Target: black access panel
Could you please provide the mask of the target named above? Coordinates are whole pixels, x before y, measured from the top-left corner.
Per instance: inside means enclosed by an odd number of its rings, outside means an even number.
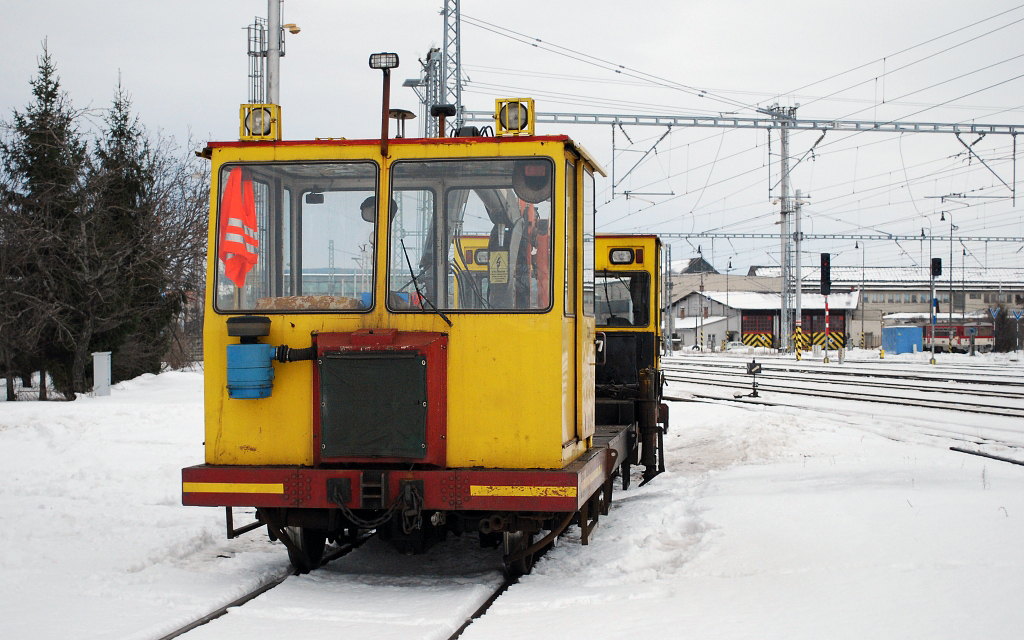
[[[321,412],[321,458],[350,457],[391,457],[423,459],[426,455],[427,380],[425,356],[414,352],[363,352],[355,353],[324,354],[319,365]]]

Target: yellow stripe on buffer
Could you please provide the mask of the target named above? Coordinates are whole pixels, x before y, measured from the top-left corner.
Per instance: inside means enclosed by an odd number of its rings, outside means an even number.
[[[470,496],[491,497],[576,497],[577,489],[573,486],[505,486],[483,485],[470,485]]]
[[[202,482],[183,482],[182,487],[183,493],[235,493],[258,494],[284,494],[284,485],[280,483],[224,483]]]

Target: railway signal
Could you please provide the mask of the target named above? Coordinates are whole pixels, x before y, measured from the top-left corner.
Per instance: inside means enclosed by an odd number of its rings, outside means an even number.
[[[829,319],[828,296],[831,291],[830,258],[830,253],[821,253],[820,282],[820,293],[824,296],[825,304],[825,355],[823,361],[825,364],[830,362],[828,354],[829,346]]]
[[[753,376],[752,387],[752,392],[748,397],[759,397],[757,390],[756,375],[762,372],[762,364],[756,363],[756,359],[746,365],[747,371],[748,374]]]
[[[831,290],[830,261],[830,253],[821,253],[820,284],[820,291],[821,295],[826,296],[830,294]]]
[[[935,366],[936,362],[935,356],[936,316],[938,309],[938,302],[935,290],[935,278],[941,275],[942,271],[941,258],[931,258],[931,265],[931,334],[932,338],[930,364]]]

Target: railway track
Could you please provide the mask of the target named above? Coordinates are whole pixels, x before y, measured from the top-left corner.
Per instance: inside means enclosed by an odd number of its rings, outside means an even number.
[[[239,607],[280,585],[290,577],[300,575],[298,570],[291,568],[289,570],[265,581],[242,596],[223,606],[219,607],[159,638],[159,640],[173,640],[226,614],[230,609]],[[337,559],[343,557],[363,544],[372,536],[361,537],[357,542],[343,544],[326,552],[319,566],[323,567]]]
[[[752,398],[747,395],[730,397],[726,397],[690,392],[687,397],[664,395],[665,400],[683,402],[703,402],[733,405],[750,405],[770,407],[784,407],[819,413],[852,417],[862,415],[860,412],[846,411],[832,407],[825,411],[813,407],[758,398]],[[1002,449],[1007,449],[1024,454],[1024,445],[1017,443],[965,433],[962,429],[955,427],[950,428],[933,422],[908,425],[904,422],[899,426],[908,427],[920,434],[947,440],[952,439],[964,445],[969,444],[978,447],[996,446]],[[950,450],[1024,466],[1024,461],[993,454],[978,450],[967,449],[960,446],[950,446]],[[902,439],[890,435],[885,436],[894,439]]]
[[[841,384],[862,387],[926,393],[961,393],[979,397],[1016,400],[1024,402],[1024,384],[1019,389],[1002,387],[989,388],[978,385],[966,387],[942,377],[931,379],[892,376],[888,379],[879,379],[869,374],[854,381],[843,379],[838,380]],[[763,368],[757,380],[772,380],[812,384],[827,384],[826,380],[851,374],[836,374],[826,371],[804,373],[800,370]],[[726,379],[740,375],[745,376],[745,370],[733,365],[729,366],[696,364],[674,365],[664,365],[665,374],[698,375],[705,378],[712,377]],[[921,381],[915,385],[914,380]]]
[[[325,618],[313,621],[321,633],[337,624],[339,636],[368,637],[380,634],[382,626],[397,625],[402,631],[401,636],[415,638],[410,623],[391,613],[393,609],[414,600],[413,609],[427,610],[448,618],[441,624],[425,625],[424,637],[446,637],[455,640],[499,598],[519,578],[502,574],[490,564],[491,569],[484,574],[454,575],[446,582],[445,571],[434,565],[423,569],[422,586],[414,584],[417,580],[396,575],[402,571],[391,563],[406,567],[422,556],[390,558],[391,553],[373,549],[356,560],[354,552],[375,536],[369,535],[352,544],[342,545],[328,553],[318,569],[303,576],[293,569],[267,580],[244,595],[162,636],[159,640],[216,638],[249,635],[289,637],[302,634],[303,620],[308,621],[310,613],[296,609],[296,602],[301,602],[315,613],[324,612]],[[370,598],[367,604],[366,589],[374,583],[382,583],[385,589],[402,591],[401,597]],[[481,557],[494,558],[493,550],[481,550]],[[455,591],[467,591],[465,599],[459,599]],[[384,607],[378,615],[373,612],[374,604]],[[420,601],[430,599],[436,601],[425,607]],[[337,567],[339,559],[348,563],[345,567]],[[360,624],[368,627],[365,633],[360,632]],[[417,619],[416,630],[424,625]],[[449,570],[452,563],[444,562]]]
[[[847,351],[843,367],[856,366],[884,369],[896,367],[906,370],[912,370],[924,372],[975,372],[1000,374],[1006,371],[1006,360],[988,361],[973,358],[959,354],[952,356],[945,354],[937,354],[938,361],[934,366],[923,360],[905,361],[898,356],[881,359],[876,357],[868,358],[852,356]],[[670,360],[748,360],[755,357],[759,361],[802,366],[818,364],[823,366],[834,367],[839,359],[835,349],[829,351],[829,356],[833,362],[825,366],[821,361],[821,355],[814,357],[810,351],[803,351],[803,359],[797,362],[792,353],[768,353],[757,347],[752,354],[740,350],[707,352],[677,351],[672,355],[665,355],[664,358]],[[1024,361],[1024,352],[1016,356],[1012,353],[1006,355],[1011,362]],[[1024,377],[1024,368],[1016,368],[1017,377]],[[923,357],[928,358],[928,352],[922,352]],[[950,356],[957,360],[949,360]]]
[[[987,404],[957,401],[948,398],[938,399],[919,398],[834,389],[820,389],[762,382],[765,376],[758,375],[758,391],[763,392],[770,392],[836,399],[958,411],[1008,417],[1024,417],[1024,407],[994,406]],[[703,371],[684,374],[669,370],[665,375],[667,382],[680,382],[748,390],[752,387],[750,377],[740,378],[740,373],[734,376],[726,375],[717,375]]]
[[[842,365],[803,361],[798,363],[792,360],[765,360],[758,356],[751,356],[761,363],[765,372],[786,372],[843,377],[862,377],[867,376],[881,379],[947,382],[969,385],[985,385],[1017,387],[1024,389],[1024,369],[992,368],[986,367],[938,365],[907,366],[901,363],[898,368],[877,362],[872,365],[863,364],[852,364],[848,361]],[[749,358],[717,357],[681,357],[665,357],[663,364],[665,368],[670,369],[681,366],[698,366],[708,368],[741,370]]]

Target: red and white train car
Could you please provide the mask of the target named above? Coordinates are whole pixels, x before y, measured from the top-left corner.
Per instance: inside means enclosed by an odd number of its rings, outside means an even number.
[[[941,324],[935,326],[934,347],[935,352],[954,352],[965,353],[970,350],[972,338],[976,350],[982,352],[988,352],[992,350],[994,345],[994,334],[992,324],[983,322],[967,322],[951,325]],[[933,342],[932,327],[929,323],[923,327],[924,343],[924,350],[931,351]]]

